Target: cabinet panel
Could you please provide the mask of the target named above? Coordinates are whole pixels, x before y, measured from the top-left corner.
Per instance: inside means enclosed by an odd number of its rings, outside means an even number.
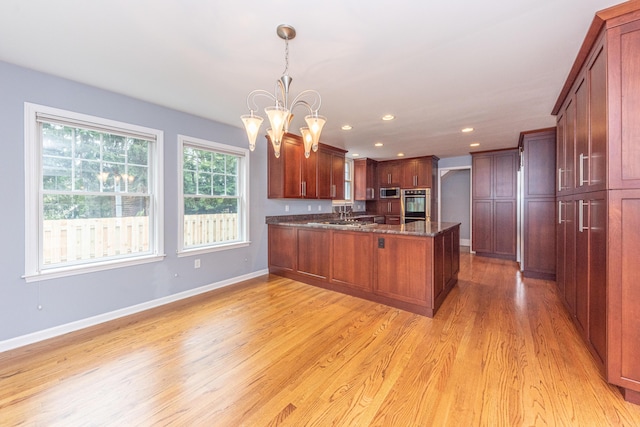
[[[378,164],[379,183],[380,187],[384,187],[393,184],[400,185],[401,176],[401,172],[400,163],[397,161],[385,161]]]
[[[494,229],[493,233],[494,237],[494,245],[493,252],[497,254],[516,257],[516,207],[517,205],[515,200],[494,200]]]
[[[274,225],[269,225],[268,229],[269,237],[269,250],[268,254],[269,260],[269,265],[279,268],[292,271],[296,269],[296,255],[297,239],[296,230],[291,227],[281,227]]]
[[[489,199],[493,197],[492,185],[493,181],[492,176],[492,161],[490,156],[474,156],[472,160],[472,166],[473,198],[482,199]]]
[[[332,234],[332,242],[331,261],[332,265],[331,282],[369,291],[373,290],[373,264],[372,266],[374,243],[373,234],[335,231]]]
[[[555,236],[556,204],[554,199],[525,199],[523,208],[524,212],[523,242],[524,246],[524,262],[525,270],[542,274],[554,275],[556,270],[556,265]]]
[[[582,187],[588,185],[589,146],[588,100],[588,91],[586,79],[583,76],[575,93],[575,143],[577,170],[576,187]]]
[[[575,188],[575,121],[576,114],[575,107],[575,102],[569,102],[564,114],[566,119],[565,122],[565,140],[564,163],[561,167],[560,173],[561,177],[560,179],[562,191],[569,192],[573,191]]]
[[[384,239],[384,248],[380,248],[376,243],[376,250],[377,280],[375,284],[375,293],[410,303],[431,305],[431,298],[430,294],[433,259],[432,239],[419,239],[388,235],[384,236],[376,235],[378,239]],[[421,263],[425,267],[419,269],[415,268],[416,263]]]
[[[556,136],[554,130],[549,130],[536,135],[524,137],[523,145],[524,167],[524,198],[554,197],[556,190],[555,170],[556,158]]]
[[[376,184],[377,174],[377,165],[375,161],[368,159],[359,159],[354,161],[354,194],[355,200],[375,200],[377,197],[377,188]]]
[[[332,155],[330,152],[322,150],[317,150],[318,161],[317,176],[318,186],[317,190],[318,198],[323,199],[332,199],[332,180],[333,176],[332,171]]]
[[[606,62],[603,47],[600,47],[596,56],[591,64],[588,72],[589,80],[589,124],[590,130],[589,153],[589,157],[582,168],[586,168],[584,173],[590,189],[599,190],[605,189],[606,183],[606,165],[607,157],[606,142],[607,136],[606,119],[606,98],[607,94],[606,83]]]
[[[473,221],[472,236],[472,247],[475,252],[493,252],[493,201],[489,200],[474,200],[472,210]]]
[[[621,182],[620,188],[627,188],[640,185],[640,143],[640,127],[634,119],[640,115],[640,61],[638,61],[638,52],[640,52],[640,23],[636,22],[625,25],[621,31],[620,42],[621,55],[620,62],[621,91],[623,95],[621,101],[622,128],[621,133],[621,167],[619,171]],[[611,169],[616,169],[614,164]]]
[[[517,150],[511,150],[511,151],[495,155],[493,158],[494,166],[494,184],[494,199],[502,198],[515,199],[517,196]]]
[[[589,243],[590,247],[589,256],[589,340],[603,364],[606,360],[606,327],[607,323],[606,296],[607,287],[606,278],[606,246],[607,242],[606,235],[607,211],[606,200],[601,192],[601,198],[590,199],[589,208]]]
[[[321,229],[316,230],[310,229],[298,229],[297,238],[297,269],[299,273],[308,275],[323,279],[328,278],[329,270],[329,256],[330,252],[329,241],[329,233]]]
[[[345,155],[339,155],[334,153],[332,156],[331,196],[331,198],[339,200],[343,200],[345,197],[344,191],[345,181]]]

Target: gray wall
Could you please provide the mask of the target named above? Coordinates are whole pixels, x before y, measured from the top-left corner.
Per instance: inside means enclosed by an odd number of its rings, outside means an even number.
[[[0,265],[0,342],[139,304],[211,284],[262,271],[267,268],[267,230],[264,224],[265,215],[284,214],[284,205],[289,204],[291,213],[307,212],[309,203],[297,201],[272,201],[266,199],[266,148],[263,144],[250,154],[250,247],[197,255],[201,260],[201,269],[194,269],[194,257],[176,257],[178,212],[177,187],[177,135],[181,134],[237,146],[247,146],[246,134],[241,128],[226,125],[64,79],[0,62],[0,142],[2,149],[0,168],[4,177],[0,190],[0,197],[4,206],[0,211],[1,226]],[[24,101],[159,129],[164,132],[164,157],[165,261],[30,283],[21,278],[24,273],[25,242],[24,179]],[[329,212],[331,202],[312,203],[313,210],[320,204],[324,212]]]
[[[460,170],[452,170],[441,177],[441,220],[448,222],[461,222],[460,233],[460,239],[470,239],[470,169],[462,169]]]

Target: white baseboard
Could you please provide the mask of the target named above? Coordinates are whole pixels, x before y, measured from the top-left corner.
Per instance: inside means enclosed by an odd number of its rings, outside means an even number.
[[[460,245],[463,246],[470,246],[470,239],[460,239]]]
[[[147,310],[224,287],[243,281],[268,274],[268,269],[264,269],[244,275],[214,283],[197,288],[149,301],[143,303],[65,324],[40,331],[2,341],[0,341],[0,353],[76,331]]]

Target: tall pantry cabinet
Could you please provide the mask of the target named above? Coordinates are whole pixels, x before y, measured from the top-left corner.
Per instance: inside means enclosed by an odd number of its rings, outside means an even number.
[[[640,118],[640,1],[630,1],[597,13],[553,111],[557,118],[557,173],[556,177],[557,215],[557,280],[559,291],[576,325],[607,380],[620,387],[626,400],[640,404],[640,267],[637,261],[640,250]]]
[[[518,149],[507,149],[472,153],[472,180],[473,184],[472,193],[472,250],[479,255],[515,260],[516,256],[517,214],[517,183]]]

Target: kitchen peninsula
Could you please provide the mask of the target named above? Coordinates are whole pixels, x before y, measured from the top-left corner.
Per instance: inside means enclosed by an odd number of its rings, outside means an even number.
[[[459,269],[459,223],[429,222],[420,221],[408,224],[392,225],[339,221],[322,218],[267,217],[269,238],[268,245],[269,272],[320,287],[381,303],[432,318],[456,282]]]

